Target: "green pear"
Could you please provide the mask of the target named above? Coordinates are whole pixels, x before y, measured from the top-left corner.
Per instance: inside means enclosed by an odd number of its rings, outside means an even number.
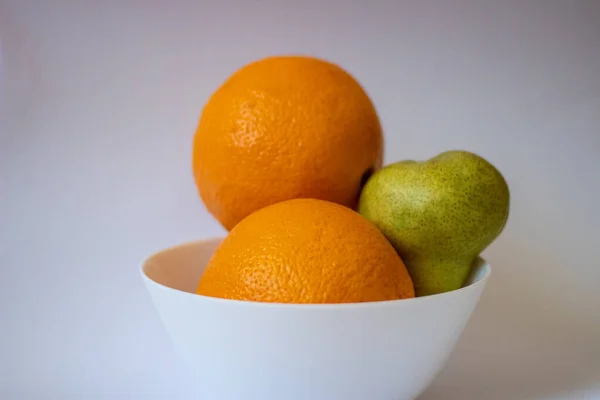
[[[463,286],[474,262],[481,252],[497,238],[506,224],[509,212],[509,189],[501,173],[487,161],[478,155],[464,151],[448,151],[426,161],[402,161],[387,166],[379,170],[368,179],[361,193],[358,208],[359,213],[374,223],[389,240],[405,263],[412,278],[417,297],[455,290]]]

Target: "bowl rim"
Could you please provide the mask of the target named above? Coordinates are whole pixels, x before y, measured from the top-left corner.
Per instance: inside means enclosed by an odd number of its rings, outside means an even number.
[[[267,302],[218,298],[188,292],[161,284],[148,276],[145,270],[150,261],[162,254],[186,248],[196,247],[209,242],[222,241],[225,237],[216,236],[207,238],[179,243],[154,252],[146,256],[138,268],[143,280],[146,284],[168,292],[176,296],[185,296],[198,301],[212,302],[224,306],[241,306],[253,308],[272,309],[332,310],[342,310],[360,308],[389,307],[408,306],[412,304],[430,301],[442,301],[457,294],[475,290],[478,286],[484,286],[492,273],[492,269],[489,263],[481,256],[476,257],[476,262],[480,262],[483,275],[473,283],[451,291],[442,293],[413,298],[367,302],[341,303],[289,303]]]

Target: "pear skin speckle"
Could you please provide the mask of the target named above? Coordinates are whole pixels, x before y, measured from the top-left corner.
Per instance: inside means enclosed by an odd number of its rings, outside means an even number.
[[[388,165],[371,176],[364,187],[359,200],[358,212],[373,222],[385,235],[403,259],[411,275],[418,296],[439,293],[457,289],[463,285],[477,256],[496,239],[505,227],[509,213],[510,195],[508,185],[499,171],[485,159],[471,152],[457,150],[445,152],[424,162],[403,161]]]

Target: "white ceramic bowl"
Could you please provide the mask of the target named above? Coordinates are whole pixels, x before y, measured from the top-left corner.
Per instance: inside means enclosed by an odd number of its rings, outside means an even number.
[[[461,289],[447,293],[414,299],[354,304],[329,304],[323,305],[262,303],[217,299],[194,294],[199,279],[212,253],[222,239],[212,239],[177,246],[152,255],[142,266],[143,280],[176,349],[197,373],[198,398],[209,400],[396,400],[415,399],[427,388],[446,362],[479,300],[491,268],[481,259],[475,264],[469,283]]]

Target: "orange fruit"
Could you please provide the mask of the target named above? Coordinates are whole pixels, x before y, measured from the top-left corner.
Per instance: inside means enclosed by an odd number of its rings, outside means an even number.
[[[209,212],[228,230],[249,214],[265,206],[293,198],[314,198],[327,200],[351,207],[356,205],[361,185],[371,172],[381,167],[383,151],[383,141],[380,123],[373,104],[359,83],[339,66],[316,58],[297,56],[283,56],[263,59],[245,66],[233,74],[211,97],[203,109],[194,137],[192,162],[195,181],[200,195]]]
[[[230,299],[265,302],[292,303],[339,303],[393,300],[414,297],[413,284],[404,263],[384,236],[372,223],[351,209],[331,202],[314,199],[294,199],[265,207],[247,217],[231,230],[211,258],[197,288],[197,293],[202,295]]]

